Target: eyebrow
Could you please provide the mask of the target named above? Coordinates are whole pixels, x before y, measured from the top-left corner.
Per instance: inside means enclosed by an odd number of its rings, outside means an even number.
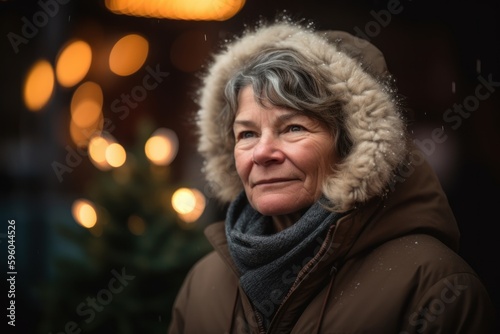
[[[277,119],[276,123],[281,124],[282,124],[298,116],[301,116],[308,117],[297,111],[291,111],[286,113],[285,113],[278,116]],[[233,121],[233,126],[235,125],[250,126],[248,127],[255,126],[255,122],[248,120],[243,119],[241,120],[235,119],[234,123]]]
[[[235,120],[233,123],[233,128],[236,125],[240,125],[248,127],[254,126],[255,124],[255,122],[248,120]]]

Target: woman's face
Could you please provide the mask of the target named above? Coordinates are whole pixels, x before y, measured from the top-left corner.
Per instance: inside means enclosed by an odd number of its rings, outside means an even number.
[[[234,151],[237,172],[243,183],[248,200],[253,207],[263,215],[273,216],[293,214],[299,212],[313,204],[321,195],[322,183],[336,160],[336,156],[334,152],[334,140],[327,126],[318,121],[297,113],[292,110],[272,106],[264,108],[255,101],[253,90],[251,86],[246,86],[239,94],[239,107],[237,111],[233,128],[236,141]]]

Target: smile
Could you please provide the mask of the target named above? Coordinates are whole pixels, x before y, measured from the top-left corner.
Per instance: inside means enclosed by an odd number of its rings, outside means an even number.
[[[279,178],[275,178],[273,179],[261,180],[254,183],[253,186],[253,187],[257,186],[266,185],[274,185],[282,183],[292,182],[294,181],[298,181],[298,179],[287,179]]]

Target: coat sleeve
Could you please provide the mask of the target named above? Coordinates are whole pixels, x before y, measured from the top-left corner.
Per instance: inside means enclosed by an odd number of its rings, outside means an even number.
[[[426,292],[413,309],[403,324],[403,329],[399,334],[430,333],[492,333],[495,316],[494,315],[494,307],[483,284],[474,274],[467,273],[454,274],[442,279],[435,284]]]
[[[172,318],[168,330],[167,334],[179,334],[184,333],[184,330],[190,294],[190,289],[194,270],[192,269],[188,274],[185,279],[176,297],[172,310]]]

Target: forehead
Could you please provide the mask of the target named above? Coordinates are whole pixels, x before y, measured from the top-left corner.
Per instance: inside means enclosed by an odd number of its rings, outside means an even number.
[[[282,119],[287,118],[291,118],[303,116],[309,118],[308,116],[296,110],[284,107],[275,106],[265,101],[258,101],[251,86],[247,86],[240,91],[238,98],[238,107],[235,116],[235,121],[244,118],[260,117],[264,116]]]

